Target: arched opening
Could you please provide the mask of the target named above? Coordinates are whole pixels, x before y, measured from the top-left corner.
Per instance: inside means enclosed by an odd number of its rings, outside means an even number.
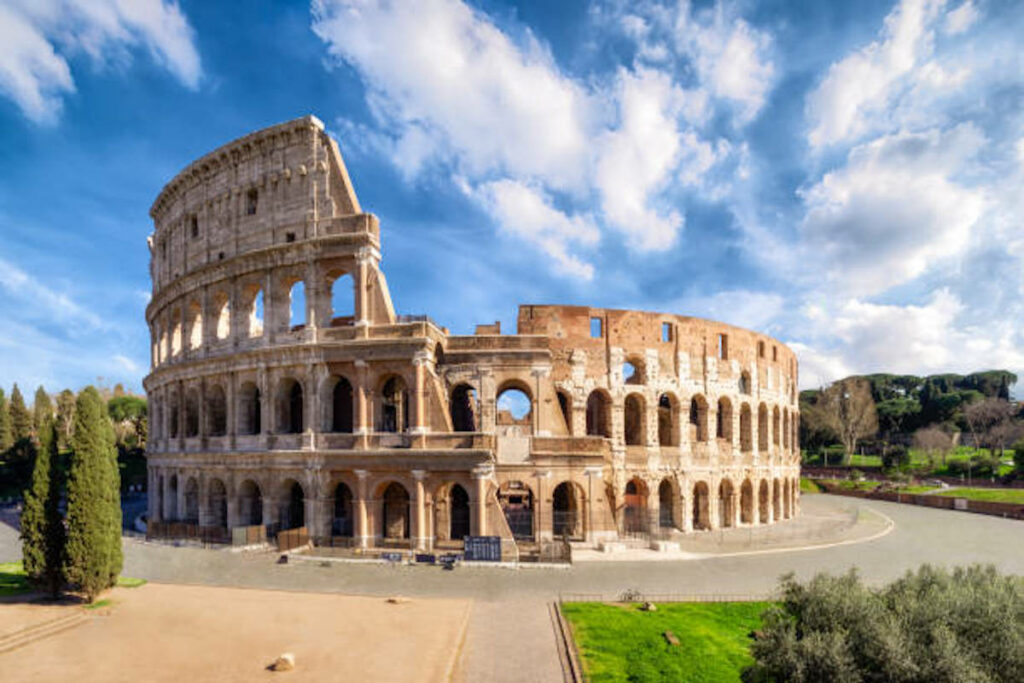
[[[381,408],[378,429],[381,432],[395,433],[407,430],[409,422],[408,409],[408,394],[404,380],[397,376],[391,376],[383,383],[381,393]]]
[[[500,390],[497,395],[497,412],[496,421],[499,426],[518,426],[528,430],[531,426],[532,412],[532,399],[525,389],[516,385],[506,387]]]
[[[773,408],[772,419],[772,444],[777,447],[780,445],[780,412],[777,406]]]
[[[187,309],[189,348],[191,350],[195,350],[201,347],[203,340],[203,323],[202,308],[198,301],[193,300],[189,304]]]
[[[624,411],[624,415],[625,439],[626,445],[643,445],[645,441],[644,436],[645,429],[644,402],[642,397],[638,394],[630,394],[625,398]]]
[[[566,434],[572,435],[573,431],[572,418],[572,398],[565,392],[561,390],[557,391],[557,395],[560,411],[566,427]]]
[[[170,438],[175,439],[179,437],[180,421],[179,397],[177,391],[173,391],[170,395],[168,401],[168,434]]]
[[[745,453],[752,451],[752,416],[750,406],[746,403],[742,403],[740,413],[740,450]]]
[[[704,482],[698,482],[694,485],[693,494],[693,500],[692,521],[694,530],[708,530],[711,528],[710,521],[710,505],[708,485]]]
[[[789,416],[788,409],[784,408],[782,414],[782,446],[784,451],[788,451],[789,447]]]
[[[281,507],[280,522],[282,529],[295,529],[305,525],[305,504],[303,487],[296,481],[288,479],[283,486],[284,499]]]
[[[177,308],[172,315],[171,355],[176,357],[182,350],[182,345],[183,331],[181,310]]]
[[[634,358],[630,358],[623,363],[622,370],[623,382],[626,384],[638,385],[644,383],[643,370],[643,363],[638,359]]]
[[[331,408],[331,431],[338,433],[351,433],[353,429],[353,387],[345,377],[337,377],[332,391]]]
[[[289,325],[292,330],[300,329],[305,326],[307,322],[306,313],[306,297],[304,283],[300,280],[291,285],[289,292]]]
[[[452,420],[453,430],[457,432],[477,432],[477,399],[476,390],[468,384],[459,384],[452,390],[450,401],[450,412]]]
[[[184,506],[184,517],[183,521],[190,524],[198,524],[199,520],[199,491],[198,484],[195,478],[189,478],[186,483],[185,487]]]
[[[227,339],[230,334],[230,321],[231,315],[229,298],[225,293],[221,292],[214,295],[214,309],[216,316],[216,336],[218,340],[222,340]]]
[[[691,442],[706,442],[708,438],[707,431],[707,403],[703,396],[697,395],[691,399],[689,415],[690,429]]]
[[[186,391],[185,410],[185,434],[186,438],[195,437],[199,435],[199,395],[197,390],[193,388]]]
[[[751,393],[751,378],[749,372],[743,371],[740,376],[739,381],[739,394],[748,395]]]
[[[470,534],[470,505],[468,493],[461,485],[456,484],[452,486],[450,494],[450,514],[449,518],[450,528],[450,533],[449,538],[455,540],[462,539]]]
[[[392,482],[384,489],[382,497],[382,538],[392,540],[409,538],[409,494],[403,486],[396,482]]]
[[[576,487],[570,482],[563,482],[554,488],[552,496],[552,515],[553,533],[555,537],[576,538],[582,536],[582,517],[580,513],[580,504]]]
[[[238,394],[238,433],[244,435],[252,435],[261,433],[261,402],[260,391],[253,382],[244,382],[240,388]]]
[[[533,520],[533,495],[531,490],[523,483],[519,481],[512,481],[502,484],[499,488],[498,495],[499,501],[510,529],[515,538],[521,540],[530,540],[534,539]]]
[[[223,528],[227,528],[227,495],[224,483],[219,479],[211,479],[208,490],[208,509],[209,515],[208,526],[218,527]]]
[[[263,335],[264,327],[264,297],[262,289],[257,285],[250,285],[244,290],[245,300],[245,307],[243,310],[247,313],[246,328],[246,333],[249,338],[255,338]]]
[[[672,484],[668,479],[663,479],[659,485],[658,493],[659,497],[659,527],[664,528],[672,528],[676,527],[674,516],[674,492]]]
[[[741,486],[740,505],[741,523],[746,524],[753,524],[755,520],[754,516],[753,485],[749,479],[744,481]]]
[[[725,397],[719,399],[716,420],[716,438],[728,441],[732,441],[732,409],[731,402]]]
[[[167,516],[167,521],[176,521],[178,517],[178,479],[176,475],[171,475],[169,482],[169,490],[167,504],[168,511]]]
[[[734,488],[730,480],[724,479],[720,484],[718,493],[719,503],[719,522],[721,527],[726,528],[730,528],[734,526],[735,522],[735,509]]]
[[[768,414],[766,406],[763,402],[758,409],[758,449],[761,453],[765,453],[768,449]]]
[[[241,526],[249,526],[262,525],[263,521],[263,503],[261,491],[258,485],[253,480],[245,480],[239,487],[239,522]]]
[[[768,524],[770,521],[769,494],[769,486],[767,480],[761,480],[759,487],[759,516],[761,524]]]
[[[784,518],[791,518],[791,497],[792,493],[790,484],[792,483],[788,480],[783,480],[783,512]]]
[[[353,502],[353,495],[349,486],[342,481],[336,485],[334,496],[334,505],[332,525],[332,535],[343,537],[352,537],[354,533]]]
[[[647,486],[642,480],[635,478],[627,482],[625,489],[623,515],[623,529],[625,533],[645,533],[648,527],[647,512]]]
[[[669,446],[678,446],[677,429],[676,424],[677,414],[676,401],[671,395],[666,393],[659,396],[658,411],[658,423],[659,445],[664,447]]]
[[[221,385],[214,385],[207,388],[207,408],[206,412],[207,422],[207,433],[211,436],[217,437],[226,435],[227,431],[227,412],[226,397],[224,389]]]
[[[329,280],[330,288],[331,315],[330,319],[332,327],[353,324],[355,317],[355,291],[353,278],[347,274],[341,274]]]
[[[278,403],[278,432],[284,434],[298,434],[304,430],[303,391],[301,383],[293,378],[284,378],[280,384]]]
[[[773,484],[772,496],[773,512],[773,516],[776,521],[782,519],[781,488],[779,479],[774,479]]]
[[[164,506],[165,498],[165,492],[164,487],[165,485],[164,478],[162,475],[157,478],[156,485],[156,489],[154,497],[154,507],[155,515],[163,520],[165,510]],[[165,518],[164,521],[168,521]]]
[[[588,436],[601,436],[610,439],[610,412],[611,402],[607,394],[600,390],[593,390],[588,397],[586,409],[586,432]]]

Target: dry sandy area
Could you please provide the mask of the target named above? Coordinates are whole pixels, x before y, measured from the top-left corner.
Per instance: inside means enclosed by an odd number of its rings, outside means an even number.
[[[41,682],[56,681],[80,683],[123,681],[224,682],[270,680],[299,681],[394,681],[398,680],[439,681],[448,680],[463,639],[471,600],[418,598],[404,604],[388,604],[383,598],[157,584],[131,589],[118,588],[108,595],[114,605],[89,612],[92,617],[83,624],[0,656],[0,676],[5,682],[26,681]],[[83,609],[73,606],[61,608],[0,604],[0,635],[60,614],[59,610]],[[297,669],[286,673],[272,673],[265,668],[283,652],[295,653]]]

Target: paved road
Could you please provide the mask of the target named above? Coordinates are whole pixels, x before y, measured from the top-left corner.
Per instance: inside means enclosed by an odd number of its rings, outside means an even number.
[[[896,526],[888,535],[862,543],[814,549],[657,562],[579,562],[570,569],[506,569],[461,567],[451,572],[425,567],[388,567],[372,564],[341,564],[293,563],[278,566],[267,553],[245,554],[125,541],[125,574],[157,581],[378,595],[470,597],[476,600],[464,649],[463,673],[466,680],[557,680],[558,665],[546,603],[564,592],[615,594],[629,588],[651,593],[705,593],[760,594],[771,592],[782,574],[792,571],[804,579],[820,571],[841,572],[856,566],[867,581],[882,584],[923,563],[951,566],[977,562],[994,564],[1002,571],[1024,575],[1024,522],[958,512],[882,502],[820,495],[802,498],[805,513],[851,512],[866,508],[891,518]],[[16,534],[0,523],[0,561],[18,558]]]

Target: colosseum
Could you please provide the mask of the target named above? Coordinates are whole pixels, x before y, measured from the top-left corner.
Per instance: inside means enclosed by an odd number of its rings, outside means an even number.
[[[793,352],[773,338],[721,323],[672,314],[553,305],[520,305],[516,334],[503,333],[498,323],[478,325],[473,335],[456,335],[426,316],[397,314],[382,269],[379,220],[362,210],[336,143],[316,118],[308,116],[251,133],[196,160],[166,185],[152,205],[151,265],[152,299],[146,313],[152,340],[152,370],[145,380],[151,418],[148,458],[150,533],[192,533],[227,542],[240,527],[273,533],[303,528],[316,543],[372,554],[378,549],[459,550],[467,536],[500,537],[502,557],[530,558],[563,541],[610,548],[623,539],[663,542],[682,535],[727,527],[767,525],[792,517],[799,509],[797,362]]]

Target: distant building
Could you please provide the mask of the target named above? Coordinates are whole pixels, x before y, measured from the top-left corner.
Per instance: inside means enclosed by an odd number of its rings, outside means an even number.
[[[797,361],[792,351],[770,337],[724,324],[677,315],[568,306],[520,306],[517,334],[501,334],[499,324],[479,326],[475,335],[453,335],[424,316],[396,316],[381,265],[378,218],[362,211],[337,146],[314,117],[305,117],[249,134],[193,162],[163,189],[150,210],[156,228],[150,239],[153,295],[146,314],[152,337],[152,371],[145,380],[151,418],[148,458],[151,522],[179,522],[221,538],[233,527],[263,525],[273,530],[306,526],[318,542],[363,547],[456,548],[465,535],[500,535],[506,548],[534,554],[547,542],[563,537],[593,543],[634,535],[772,523],[795,515],[799,496]]]

